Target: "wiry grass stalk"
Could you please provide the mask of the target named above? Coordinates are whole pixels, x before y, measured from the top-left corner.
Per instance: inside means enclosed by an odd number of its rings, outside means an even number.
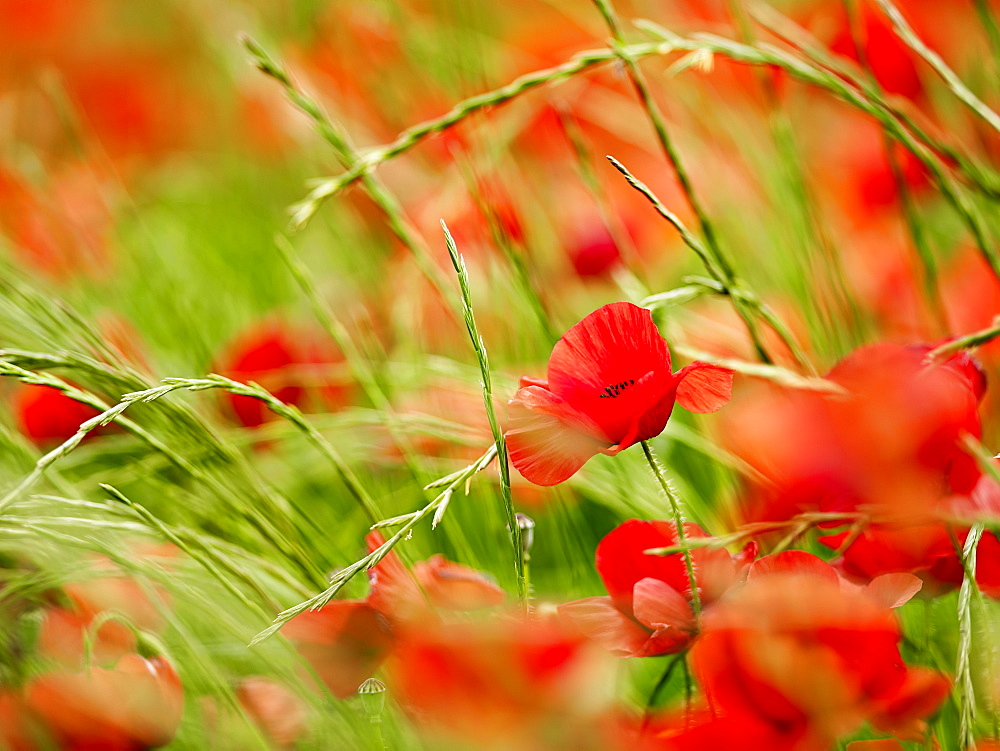
[[[722,549],[748,540],[764,533],[789,529],[794,530],[820,525],[869,524],[874,522],[869,515],[861,512],[804,512],[786,520],[771,522],[757,522],[743,525],[739,530],[723,535],[688,540],[682,545],[678,545],[645,549],[645,553],[651,555],[674,555],[686,549],[690,550],[699,548]]]
[[[925,61],[942,79],[958,99],[995,130],[1000,132],[1000,116],[974,94],[934,50],[928,47],[916,33],[896,6],[889,0],[877,0],[878,5],[890,20],[899,38]]]
[[[959,748],[975,750],[976,746],[974,734],[975,728],[976,703],[971,665],[972,636],[972,602],[973,592],[979,592],[975,581],[976,565],[976,550],[984,530],[984,524],[978,523],[971,528],[961,553],[964,570],[964,574],[958,597],[958,609],[959,641],[957,649],[956,676],[956,685],[959,692],[960,711],[959,724]]]
[[[0,499],[0,515],[4,512],[20,495],[32,487],[44,474],[47,468],[78,446],[88,433],[113,421],[120,420],[121,414],[137,400],[143,398],[125,399],[110,407],[101,401],[53,376],[33,373],[7,362],[0,362],[0,375],[13,376],[28,384],[43,385],[55,388],[71,399],[101,410],[100,414],[84,422],[73,436],[38,459],[32,471]],[[162,386],[155,390],[151,398],[155,399],[176,389],[166,386]]]
[[[804,376],[783,367],[731,358],[719,358],[709,353],[683,345],[676,344],[672,346],[673,351],[688,359],[710,361],[739,373],[773,382],[784,387],[844,397],[848,392],[836,382],[818,376]]]
[[[499,249],[513,274],[520,292],[527,300],[541,331],[549,343],[553,344],[559,339],[559,335],[553,328],[541,294],[530,274],[525,259],[504,232],[494,207],[490,205],[477,186],[478,182],[473,166],[462,159],[457,159],[457,163],[477,208],[486,220],[494,244]]]
[[[443,491],[418,511],[381,522],[378,526],[383,527],[399,523],[400,529],[375,550],[349,566],[342,569],[331,578],[329,587],[313,597],[278,614],[269,627],[255,636],[249,646],[258,644],[274,635],[290,620],[301,613],[322,608],[356,575],[375,566],[402,540],[408,538],[411,531],[420,521],[432,515],[436,515],[441,506],[448,503],[453,493],[467,483],[472,476],[486,468],[497,455],[496,446],[492,446],[477,460],[463,469],[428,485],[427,488],[445,487]]]
[[[943,360],[963,350],[978,347],[1000,337],[1000,315],[994,319],[993,325],[984,329],[961,336],[945,343],[930,351],[927,356],[927,361]]]
[[[984,196],[993,200],[1000,199],[1000,174],[993,167],[977,161],[962,150],[933,135],[903,108],[895,105],[891,97],[886,97],[879,85],[850,65],[842,58],[834,55],[808,31],[769,5],[754,5],[754,18],[765,28],[802,55],[802,62],[834,77],[864,99],[863,103],[852,101],[828,81],[803,81],[826,90],[830,93],[878,120],[882,120],[880,113],[888,114],[917,141],[942,160],[947,169],[956,171],[973,187]],[[771,45],[762,45],[757,49],[775,51]]]
[[[285,236],[277,235],[274,240],[283,260],[308,301],[318,322],[343,353],[354,378],[378,412],[380,424],[385,426],[411,475],[422,488],[430,479],[421,466],[416,452],[404,430],[403,421],[368,361],[355,344],[350,334],[344,325],[320,296],[307,269],[291,243]],[[457,537],[465,547],[470,548],[460,527]],[[442,437],[453,438],[453,434],[445,433]]]
[[[698,35],[697,40],[685,40],[683,44],[711,50],[739,61],[754,64],[773,64],[787,71],[797,79],[825,89],[876,118],[888,134],[914,155],[930,172],[935,185],[968,229],[980,253],[990,266],[995,276],[1000,277],[1000,255],[992,242],[985,221],[959,184],[949,173],[937,152],[928,148],[911,132],[909,123],[902,122],[885,103],[842,81],[839,77],[800,60],[779,49],[765,46],[758,48],[745,48],[730,41],[709,35]]]
[[[922,292],[941,333],[947,331],[947,319],[938,283],[937,265],[920,221],[897,154],[894,147],[895,143],[883,129],[881,134],[884,153],[888,163],[910,237],[922,270]],[[882,97],[885,93],[872,69],[870,59],[866,52],[862,16],[856,0],[842,0],[849,19],[849,25],[856,54],[867,77],[869,86]]]
[[[845,102],[874,117],[888,135],[913,154],[931,174],[934,184],[968,229],[978,249],[996,276],[1000,279],[1000,255],[992,242],[985,221],[958,182],[951,175],[946,159],[952,160],[971,183],[991,200],[1000,199],[996,174],[972,163],[962,152],[931,137],[906,113],[895,107],[867,82],[833,59],[819,47],[809,43],[811,37],[794,23],[767,6],[760,6],[757,18],[776,35],[791,34],[796,38],[792,42],[805,55],[805,59],[797,59],[783,50],[765,44],[748,50],[735,48],[731,42],[712,35],[698,34],[696,40],[681,40],[682,45],[689,41],[707,41],[713,50],[742,62],[776,65],[800,81],[825,89]],[[678,40],[674,35],[647,22],[643,27]]]
[[[274,413],[295,425],[321,452],[331,463],[347,487],[351,495],[368,518],[373,524],[381,517],[375,501],[347,463],[315,427],[309,422],[298,408],[282,401],[258,384],[246,384],[218,375],[213,374],[203,379],[169,379],[168,383],[182,383],[185,389],[194,391],[215,388],[221,388],[234,395],[250,397],[262,402]]]
[[[976,10],[990,43],[994,65],[1000,54],[1000,27],[997,22],[994,12],[990,5],[989,0],[974,0]]]
[[[121,418],[121,414],[129,407],[139,402],[152,402],[176,390],[200,391],[208,389],[223,389],[235,395],[246,396],[262,401],[276,414],[288,420],[303,432],[307,437],[333,464],[353,497],[373,524],[380,518],[374,501],[346,463],[329,443],[304,417],[298,409],[281,401],[260,386],[244,384],[218,375],[214,375],[201,379],[165,379],[162,385],[149,389],[124,395],[119,403],[111,407],[107,407],[98,415],[82,424],[76,434],[38,460],[32,472],[0,500],[0,513],[41,478],[47,467],[73,450],[90,431]],[[46,374],[42,380],[59,381]]]
[[[237,598],[242,604],[266,621],[267,615],[259,605],[251,600],[223,574],[211,557],[193,548],[165,525],[154,515],[142,506],[136,503],[112,486],[107,484],[101,484],[101,487],[117,500],[123,503],[136,513],[144,522],[157,531],[167,540],[176,546],[205,568],[223,587]],[[259,594],[265,594],[254,581],[244,574],[240,577],[250,583]]]
[[[630,55],[621,25],[609,0],[593,0],[613,36],[613,47],[626,69],[633,86],[652,125],[659,143],[697,220],[708,250],[718,270],[718,279],[729,289],[738,286],[734,267],[722,248],[714,227],[694,189],[686,168],[668,132],[664,118],[635,59]],[[756,321],[751,311],[745,308],[743,302],[733,298],[733,303],[739,316],[743,320],[757,355],[764,363],[773,363],[773,359],[765,347]]]
[[[322,574],[311,565],[310,556],[288,536],[296,532],[288,521],[290,504],[262,481],[243,455],[191,410],[181,403],[157,399],[155,403],[168,421],[171,431],[184,435],[206,455],[230,468],[241,487],[231,487],[165,444],[147,431],[124,417],[117,417],[116,421],[168,459],[175,466],[212,491],[219,499],[228,498],[232,509],[236,509],[260,532],[312,579]],[[30,371],[63,368],[81,373],[114,389],[136,393],[158,388],[148,382],[145,377],[123,365],[109,365],[80,354],[67,352],[56,354],[7,349],[0,351],[0,358],[13,366]],[[62,390],[63,381],[32,371],[31,378],[53,378],[47,384]],[[100,402],[84,402],[100,412],[108,409],[110,405]],[[24,379],[20,373],[9,373],[17,377]],[[63,392],[75,399],[73,392]],[[76,319],[69,313],[71,323]],[[246,500],[253,502],[247,507]]]
[[[737,313],[745,322],[755,315],[760,316],[779,336],[799,364],[809,372],[815,372],[807,357],[790,332],[780,319],[751,292],[726,276],[716,259],[687,228],[675,214],[669,210],[649,188],[630,173],[628,169],[612,156],[607,156],[608,161],[624,176],[628,183],[646,198],[653,206],[657,213],[669,222],[678,232],[686,245],[695,252],[718,287],[718,292],[728,297]],[[768,365],[774,364],[768,359],[763,364]]]
[[[385,216],[390,229],[411,253],[419,269],[432,285],[450,310],[455,313],[455,307],[444,275],[434,263],[420,235],[406,217],[402,205],[376,175],[366,173],[358,176],[367,193]],[[254,58],[259,69],[280,83],[290,101],[312,119],[321,137],[333,147],[334,152],[345,168],[352,169],[360,160],[346,136],[333,123],[316,100],[308,96],[298,88],[287,71],[250,37],[243,37],[244,45]],[[293,227],[299,229],[307,222],[311,212],[306,217],[299,208],[293,215]]]
[[[477,327],[472,305],[471,290],[464,260],[459,254],[453,238],[443,219],[441,223],[448,251],[458,277],[463,303],[465,324],[476,354],[480,370],[484,404],[494,441],[499,464],[501,498],[514,552],[514,564],[519,598],[523,608],[527,608],[528,595],[521,530],[517,522],[511,494],[509,461],[506,443],[496,415],[493,400],[491,373],[486,349]]]
[[[680,500],[653,454],[648,441],[641,441],[643,452],[648,464],[662,491],[668,500],[672,516],[677,530],[678,546],[683,556],[691,590],[691,603],[696,622],[699,620],[701,611],[701,599],[697,583],[696,570],[694,562],[684,526],[684,519],[680,504]]]
[[[296,206],[295,219],[301,226],[307,222],[325,200],[338,194],[385,162],[407,153],[427,138],[441,132],[482,111],[505,103],[541,86],[566,80],[600,65],[615,61],[618,57],[616,52],[608,49],[582,51],[563,64],[523,75],[503,86],[460,101],[444,114],[404,130],[392,143],[371,149],[359,158],[355,165],[338,176],[319,179],[310,194]],[[629,54],[635,58],[667,53],[670,49],[661,44],[649,43],[629,47]]]

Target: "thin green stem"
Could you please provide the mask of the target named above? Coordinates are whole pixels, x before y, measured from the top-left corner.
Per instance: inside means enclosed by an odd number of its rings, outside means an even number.
[[[406,217],[401,204],[380,179],[366,171],[359,178],[368,194],[385,216],[390,229],[411,253],[419,269],[434,287],[451,312],[456,312],[445,276],[431,259],[429,252],[416,230]],[[351,170],[361,161],[348,139],[324,112],[318,102],[299,89],[287,71],[250,37],[244,36],[243,41],[244,45],[254,58],[258,68],[281,84],[289,100],[304,113],[312,119],[319,134],[333,149],[338,159],[346,169]],[[298,229],[305,223],[296,211],[292,225]]]
[[[807,357],[790,332],[771,310],[766,306],[751,292],[727,275],[716,258],[683,223],[679,218],[664,205],[648,186],[639,180],[623,165],[616,159],[610,155],[606,158],[625,178],[629,184],[648,200],[660,216],[667,220],[678,232],[686,245],[695,252],[718,287],[718,292],[729,297],[734,309],[747,325],[748,330],[757,330],[753,315],[758,315],[777,333],[793,356],[801,366],[810,372],[815,372]],[[773,365],[769,360],[765,360],[764,365]]]
[[[347,329],[321,297],[307,269],[290,241],[284,235],[276,235],[275,242],[283,261],[309,302],[315,316],[326,333],[336,344],[344,355],[354,378],[378,412],[379,417],[399,451],[408,470],[414,479],[422,486],[428,482],[430,478],[417,459],[414,447],[405,432],[403,422],[388,394],[365,357],[355,343]],[[457,536],[467,550],[469,546],[459,527]]]
[[[931,361],[945,359],[958,352],[980,346],[1000,337],[1000,315],[994,321],[992,326],[951,340],[930,351],[927,355],[927,359]]]
[[[686,168],[668,132],[664,118],[635,59],[630,54],[621,25],[609,0],[593,0],[613,36],[613,48],[626,69],[642,105],[652,125],[659,143],[697,220],[709,252],[718,268],[720,278],[729,288],[737,286],[736,275],[732,264],[723,251],[712,223],[693,186]],[[755,319],[751,313],[743,308],[743,304],[734,298],[734,305],[746,326],[753,345],[760,359],[771,364],[773,360],[764,345]]]
[[[889,19],[900,39],[923,59],[942,79],[959,100],[994,129],[1000,132],[1000,116],[974,94],[934,50],[930,49],[916,33],[896,6],[889,0],[876,0],[879,6]]]
[[[701,608],[701,600],[697,582],[695,566],[691,552],[687,542],[687,537],[679,498],[665,476],[661,467],[654,456],[648,441],[640,441],[644,454],[652,472],[668,500],[677,532],[678,546],[681,550],[683,556],[691,590],[691,603],[696,622],[700,616]]]
[[[492,382],[488,357],[485,345],[478,331],[472,306],[471,289],[464,260],[459,254],[453,238],[443,219],[441,224],[445,237],[448,252],[458,277],[463,303],[465,324],[476,354],[480,369],[484,403],[495,445],[499,464],[501,498],[514,552],[514,564],[519,598],[523,608],[527,609],[528,596],[521,528],[517,521],[511,494],[509,459],[504,435],[500,428],[493,403]]]
[[[681,652],[670,659],[666,668],[651,692],[644,709],[642,722],[640,728],[640,737],[644,736],[653,717],[653,712],[659,696],[668,684],[676,669],[686,658],[686,652]]]

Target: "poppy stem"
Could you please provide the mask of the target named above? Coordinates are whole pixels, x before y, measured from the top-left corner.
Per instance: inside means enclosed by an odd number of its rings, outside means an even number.
[[[660,694],[669,682],[678,665],[685,661],[686,652],[682,652],[672,657],[663,673],[653,689],[646,704],[640,729],[640,738],[645,734],[652,719],[652,713],[656,702]]]
[[[670,484],[663,471],[652,452],[649,442],[644,440],[640,442],[647,461],[663,492],[669,501],[673,518],[677,531],[678,545],[681,549],[685,564],[691,590],[691,604],[696,620],[700,617],[701,603],[693,559],[687,542],[683,516],[680,505],[680,499]]]

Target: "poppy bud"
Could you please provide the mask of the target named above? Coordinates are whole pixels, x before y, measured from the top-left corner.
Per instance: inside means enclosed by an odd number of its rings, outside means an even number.
[[[524,557],[527,559],[530,554],[533,543],[535,523],[533,519],[525,514],[521,513],[517,513],[515,517],[518,526],[521,532],[521,546]]]
[[[363,707],[371,722],[381,722],[381,716],[384,709],[387,689],[385,684],[380,680],[373,678],[368,678],[359,686],[358,693],[361,698]]]

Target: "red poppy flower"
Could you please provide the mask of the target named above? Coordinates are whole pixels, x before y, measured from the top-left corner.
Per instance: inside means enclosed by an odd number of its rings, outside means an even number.
[[[341,698],[352,696],[362,682],[373,674],[389,654],[394,644],[394,638],[389,624],[382,615],[364,600],[334,600],[319,610],[305,612],[292,619],[283,629],[284,635],[295,643],[297,649],[334,696]]]
[[[572,241],[567,248],[567,253],[574,270],[579,277],[586,278],[602,277],[608,274],[622,262],[621,251],[609,231],[602,223],[592,221],[586,225],[574,227],[572,233]]]
[[[955,544],[963,545],[968,535],[968,529],[951,531],[941,522],[900,527],[872,524],[853,540],[836,562],[838,569],[851,578],[863,581],[898,572],[910,572],[924,581],[924,595],[935,596],[957,588],[962,582],[964,571]],[[992,532],[985,532],[980,540],[977,558],[976,579],[981,591],[995,599],[1000,599],[1000,542]],[[843,544],[848,532],[820,537],[819,542],[836,550]]]
[[[368,599],[370,605],[394,621],[420,620],[438,610],[463,611],[476,610],[503,605],[506,595],[499,586],[484,574],[466,566],[449,561],[439,554],[427,560],[415,563],[411,572],[406,568],[395,554],[391,553],[370,571],[371,590]],[[379,533],[375,532],[368,535],[369,550],[374,550],[385,541]]]
[[[731,395],[733,371],[698,361],[674,373],[671,369],[671,358],[666,342],[662,339],[649,311],[627,302],[605,305],[572,327],[556,344],[549,359],[547,380],[522,378],[521,387],[509,404],[509,427],[505,435],[514,467],[527,479],[539,485],[555,485],[569,478],[598,452],[612,456],[638,442],[651,438],[663,431],[675,401],[688,410],[701,413],[715,411],[727,403]]]
[[[250,716],[265,735],[280,749],[294,748],[295,744],[306,732],[308,720],[308,708],[303,699],[278,682],[264,677],[250,676],[242,680],[236,690],[237,698],[246,713]]]
[[[680,553],[666,556],[647,555],[644,550],[678,545],[676,526],[673,522],[629,520],[610,532],[597,547],[596,566],[609,594],[605,597],[592,597],[563,604],[559,609],[580,631],[611,652],[620,656],[651,656],[680,652],[688,646],[695,635],[697,626],[691,604],[691,588],[684,557]],[[711,604],[737,581],[744,558],[735,559],[722,549],[699,548],[690,551],[702,605]],[[706,536],[696,524],[685,524],[685,533],[688,539]],[[751,559],[755,553],[755,546],[749,546],[745,554]]]

